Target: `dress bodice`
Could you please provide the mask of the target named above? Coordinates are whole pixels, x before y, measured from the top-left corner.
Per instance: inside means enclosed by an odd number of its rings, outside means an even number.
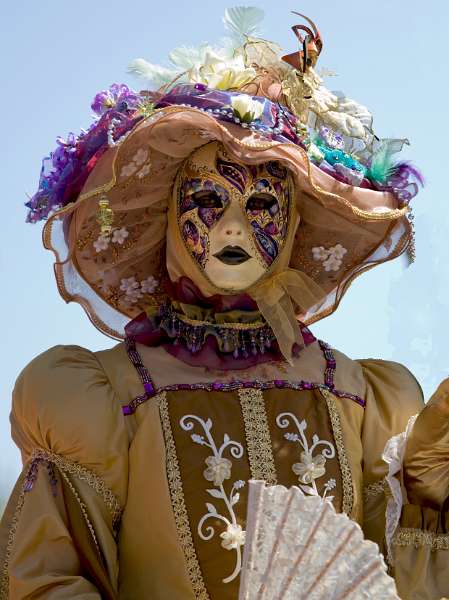
[[[144,386],[144,392],[123,408],[124,417],[137,420],[137,432],[131,445],[129,495],[123,519],[121,542],[128,550],[135,539],[134,527],[139,527],[143,545],[157,531],[157,543],[143,555],[135,558],[123,572],[122,589],[125,594],[130,581],[134,592],[139,573],[148,568],[160,578],[157,589],[168,590],[172,579],[165,580],[163,564],[170,557],[161,550],[169,547],[175,529],[194,598],[232,599],[237,597],[246,519],[247,483],[249,479],[263,479],[271,484],[299,485],[305,493],[328,497],[338,511],[343,511],[363,524],[363,431],[367,383],[360,365],[333,351],[323,342],[315,342],[293,364],[273,363],[257,366],[249,371],[217,372],[184,366],[176,373],[177,365],[170,362],[171,372],[165,370],[157,363],[166,361],[166,356],[154,349],[129,345],[128,354]],[[150,490],[155,468],[161,471],[157,480],[162,481],[166,473],[165,502],[172,508],[171,530],[160,531],[160,514],[147,509],[147,501],[141,497],[140,485]],[[144,472],[136,463],[153,454],[148,447],[148,439],[154,437],[154,427],[160,428],[159,436],[163,442],[164,456]],[[346,371],[346,376],[340,375],[337,364]],[[173,588],[170,597],[177,597]],[[133,506],[131,515],[127,506]]]
[[[21,560],[32,545],[34,554],[40,555],[39,539],[28,533],[39,525],[49,546],[43,551],[51,573],[58,568],[60,535],[69,527],[74,543],[90,557],[87,571],[71,583],[79,594],[101,590],[101,597],[115,598],[114,588],[121,600],[169,599],[173,600],[237,598],[238,576],[246,517],[247,481],[253,478],[288,486],[301,484],[305,493],[326,495],[339,511],[345,511],[362,525],[367,536],[381,544],[385,530],[383,480],[388,469],[381,456],[387,440],[404,429],[410,415],[420,411],[422,398],[418,384],[403,366],[379,360],[354,361],[318,342],[309,344],[292,363],[263,363],[242,371],[217,371],[186,365],[158,347],[118,345],[110,350],[94,353],[79,347],[55,347],[33,360],[20,375],[15,388],[11,419],[14,438],[21,450],[25,466],[21,480],[5,512],[0,548],[5,540],[8,570],[16,588],[35,589],[38,584],[29,563]],[[79,573],[78,553],[66,550],[65,559],[69,572]],[[51,520],[35,522],[38,511],[55,513]],[[39,468],[42,464],[51,465],[51,482]],[[56,497],[52,498],[52,480],[57,481]]]

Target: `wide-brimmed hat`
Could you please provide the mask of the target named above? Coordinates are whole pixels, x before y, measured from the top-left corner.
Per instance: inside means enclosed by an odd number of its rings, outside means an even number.
[[[39,189],[29,203],[29,221],[48,220],[44,228],[44,245],[56,254],[55,272],[59,290],[64,300],[80,302],[97,328],[115,338],[123,337],[125,324],[148,306],[163,304],[168,297],[166,255],[167,214],[171,206],[173,185],[180,166],[199,147],[217,140],[232,158],[250,164],[274,161],[288,168],[294,177],[300,224],[293,241],[287,273],[303,273],[303,280],[312,282],[321,295],[305,308],[291,295],[299,318],[309,324],[333,312],[353,279],[367,269],[394,258],[410,248],[413,236],[409,216],[409,204],[422,178],[409,163],[393,161],[393,156],[407,141],[378,139],[372,129],[372,118],[367,110],[348,98],[329,92],[313,69],[322,42],[313,24],[295,29],[301,42],[300,51],[283,58],[275,45],[254,36],[253,22],[260,18],[259,12],[245,14],[245,9],[229,9],[226,14],[227,27],[240,37],[240,43],[221,51],[204,47],[197,51],[177,49],[170,58],[179,71],[164,70],[139,59],[132,68],[154,79],[163,76],[172,81],[155,92],[132,92],[127,86],[115,84],[95,97],[92,107],[99,116],[90,129],[75,137],[72,133],[67,140],[58,139],[58,149],[44,160]],[[249,31],[242,31],[243,12]],[[288,288],[287,275],[281,285]]]

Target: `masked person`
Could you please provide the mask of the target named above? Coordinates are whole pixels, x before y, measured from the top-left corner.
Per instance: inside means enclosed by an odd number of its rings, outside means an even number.
[[[401,598],[439,598],[449,592],[445,441],[444,386],[418,419],[416,432],[409,418],[423,410],[422,391],[413,376],[401,365],[380,360],[354,361],[315,338],[306,325],[333,313],[352,280],[366,270],[413,249],[413,232],[407,215],[421,175],[407,163],[392,160],[402,141],[377,139],[368,110],[348,98],[328,92],[313,69],[323,43],[314,25],[294,26],[301,50],[282,58],[276,45],[243,33],[240,22],[260,19],[258,9],[229,9],[224,20],[241,41],[222,50],[201,47],[187,67],[182,48],[170,55],[180,72],[166,74],[175,81],[155,93],[135,93],[117,84],[97,95],[92,106],[99,118],[87,132],[58,141],[58,148],[44,163],[39,190],[29,203],[29,221],[45,218],[44,245],[55,253],[57,287],[65,300],[79,302],[100,332],[123,341],[110,350],[95,353],[76,346],[56,346],[30,362],[16,382],[11,419],[13,436],[22,453],[24,467],[2,520],[4,598],[237,599],[244,541],[248,479],[301,487],[305,494],[323,496],[361,525],[367,538],[376,541],[389,559]],[[150,78],[161,69],[139,59],[133,67]],[[432,453],[432,431],[440,451]]]

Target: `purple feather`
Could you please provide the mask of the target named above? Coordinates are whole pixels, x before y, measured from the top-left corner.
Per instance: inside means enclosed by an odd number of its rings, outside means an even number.
[[[409,179],[416,180],[422,188],[425,183],[424,178],[421,172],[409,161],[401,161],[392,166],[391,173],[389,179],[390,180],[398,178],[398,180],[408,181]]]

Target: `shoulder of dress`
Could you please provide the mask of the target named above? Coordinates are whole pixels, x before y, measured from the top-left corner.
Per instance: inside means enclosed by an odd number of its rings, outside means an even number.
[[[393,361],[378,359],[365,359],[356,361],[361,367],[367,385],[373,392],[378,401],[395,407],[395,410],[402,408],[407,412],[412,414],[421,410],[424,402],[424,398],[421,386],[409,369],[400,363]]]
[[[41,394],[50,399],[57,395],[52,391],[63,392],[70,395],[93,381],[103,381],[107,384],[106,375],[95,353],[79,346],[70,345],[59,345],[46,350],[28,363],[20,374],[16,382],[14,396],[16,400],[18,392],[30,391],[33,398],[38,398]]]
[[[116,454],[127,446],[127,437],[120,406],[117,395],[103,366],[99,354],[78,346],[56,346],[46,351],[35,358],[24,368],[18,378],[14,389],[11,418],[13,438],[21,449],[25,458],[31,454],[36,447],[55,453],[63,455],[83,464],[100,464],[107,460],[107,453]]]
[[[366,383],[362,368],[358,361],[352,359],[342,352],[335,349],[332,349],[336,364],[335,370],[334,383],[336,389],[342,392],[347,392],[355,395],[361,398],[364,398],[366,393]]]

